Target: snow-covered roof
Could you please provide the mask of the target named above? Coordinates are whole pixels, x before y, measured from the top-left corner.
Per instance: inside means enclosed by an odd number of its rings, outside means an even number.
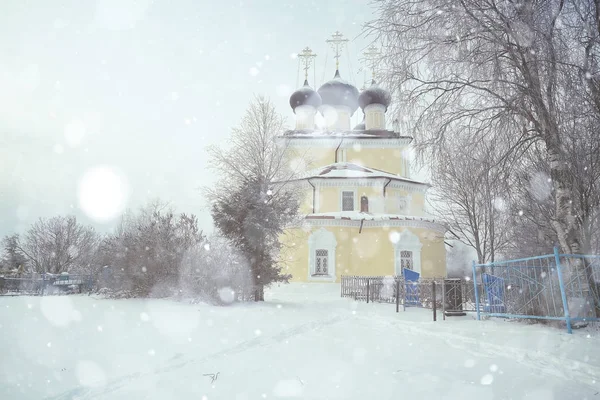
[[[357,211],[342,211],[340,212],[314,213],[306,215],[305,219],[333,219],[359,221],[361,220],[370,221],[383,221],[388,220],[392,221],[397,220],[414,221],[418,221],[434,223],[440,223],[434,219],[417,216],[409,216],[397,214],[368,213]]]
[[[429,186],[428,184],[410,179],[394,174],[376,169],[359,165],[354,163],[346,162],[339,162],[317,168],[308,172],[300,177],[299,179],[341,179],[348,178],[361,179],[384,178],[407,182],[417,184]]]
[[[355,130],[333,131],[316,130],[311,129],[307,130],[289,130],[285,132],[279,137],[288,138],[312,138],[310,139],[321,138],[325,139],[332,138],[376,138],[388,139],[393,138],[404,139],[408,139],[412,140],[412,137],[408,136],[401,136],[396,132],[388,130]]]

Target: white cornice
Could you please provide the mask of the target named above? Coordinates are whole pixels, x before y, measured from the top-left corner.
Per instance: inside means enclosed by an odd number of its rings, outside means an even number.
[[[408,146],[412,139],[407,137],[395,138],[378,138],[370,136],[362,137],[353,137],[349,138],[341,137],[323,137],[310,136],[306,137],[278,137],[277,140],[281,143],[287,143],[288,146],[293,147],[311,147],[334,148],[348,148],[357,144],[364,148],[402,148]],[[342,142],[341,147],[340,142]]]
[[[368,228],[399,227],[405,227],[422,228],[427,229],[444,234],[446,231],[445,227],[441,224],[434,222],[421,220],[403,219],[397,220],[390,219],[386,220],[379,220],[375,221],[363,220],[363,229]],[[301,224],[308,226],[319,226],[342,227],[360,227],[362,221],[358,220],[332,219],[323,218],[321,219],[304,219]]]
[[[316,186],[314,187],[383,187],[388,182],[388,178],[310,178],[310,182]],[[387,186],[387,188],[401,189],[413,192],[418,192],[425,193],[430,186],[426,184],[415,183],[396,180],[391,180]]]
[[[287,184],[293,184],[305,188],[312,188],[308,181],[313,184],[315,188],[330,187],[384,187],[388,180],[387,178],[358,178],[306,178],[301,180],[287,182]],[[399,189],[411,192],[426,193],[430,186],[431,185],[391,180],[385,189]],[[274,185],[282,185],[282,182],[275,182]]]

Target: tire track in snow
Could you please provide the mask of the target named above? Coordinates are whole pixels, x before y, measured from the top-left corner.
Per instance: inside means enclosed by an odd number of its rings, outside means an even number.
[[[212,360],[216,358],[237,354],[259,347],[266,347],[273,344],[280,343],[295,336],[318,330],[324,327],[341,322],[349,318],[338,315],[331,317],[302,324],[279,332],[271,336],[260,336],[247,340],[241,342],[231,347],[197,358],[190,357],[182,360],[182,355],[180,352],[171,358],[172,362],[165,366],[156,368],[153,371],[145,373],[133,373],[110,380],[100,387],[94,388],[79,387],[62,393],[58,395],[44,398],[47,400],[77,400],[92,399],[99,396],[103,396],[121,389],[132,381],[144,377],[154,375],[179,369],[187,365],[200,363]]]
[[[385,322],[379,319],[377,323],[385,326],[399,328],[405,333],[419,335],[424,335],[444,341],[448,346],[464,352],[475,357],[500,357],[511,360],[544,374],[575,382],[597,389],[598,386],[592,382],[600,380],[600,368],[584,362],[566,358],[560,358],[552,354],[539,351],[533,352],[523,348],[515,348],[504,344],[500,345],[484,341],[480,338],[474,338],[445,331],[434,331],[412,325],[404,321],[397,321]]]
[[[237,354],[260,346],[265,347],[275,343],[279,343],[295,336],[317,330],[322,328],[342,321],[347,318],[339,316],[336,316],[321,320],[314,321],[299,325],[282,331],[272,336],[259,336],[242,342],[234,346],[208,355],[197,359],[192,359],[160,368],[157,372],[163,372],[168,371],[174,368],[179,368],[190,363],[195,363],[208,361],[219,357]],[[173,358],[181,359],[181,353]]]

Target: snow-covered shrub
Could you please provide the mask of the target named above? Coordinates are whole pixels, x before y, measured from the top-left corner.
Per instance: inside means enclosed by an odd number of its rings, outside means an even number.
[[[99,252],[99,263],[111,269],[106,277],[102,270],[98,289],[107,288],[116,293],[126,292],[133,297],[161,297],[172,296],[178,293],[180,280],[180,265],[187,251],[205,239],[197,224],[197,219],[194,215],[176,214],[165,205],[157,202],[140,209],[137,213],[125,214],[119,227],[115,233],[106,237],[101,244]]]
[[[241,292],[251,292],[254,287],[249,270],[248,264],[243,258],[225,239],[216,236],[191,248],[183,258],[180,269],[180,296],[190,298],[195,298],[218,304],[228,304],[239,298]]]

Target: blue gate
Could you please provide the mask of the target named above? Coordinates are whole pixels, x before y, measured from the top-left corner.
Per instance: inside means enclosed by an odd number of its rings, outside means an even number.
[[[420,276],[420,274],[414,271],[404,268],[403,270],[403,274],[405,282],[405,291],[406,295],[405,304],[408,306],[421,306],[420,297],[420,286],[418,283]]]
[[[505,282],[503,278],[485,273],[482,273],[482,278],[486,299],[487,300],[484,306],[485,312],[494,313],[505,313],[506,310],[505,305]]]
[[[553,254],[481,264],[473,263],[473,284],[475,296],[477,319],[481,319],[481,312],[493,317],[565,321],[567,332],[572,333],[573,322],[579,327],[592,323],[600,323],[600,255],[562,254],[555,246]],[[480,294],[478,287],[483,289]],[[490,270],[493,274],[485,272]]]

